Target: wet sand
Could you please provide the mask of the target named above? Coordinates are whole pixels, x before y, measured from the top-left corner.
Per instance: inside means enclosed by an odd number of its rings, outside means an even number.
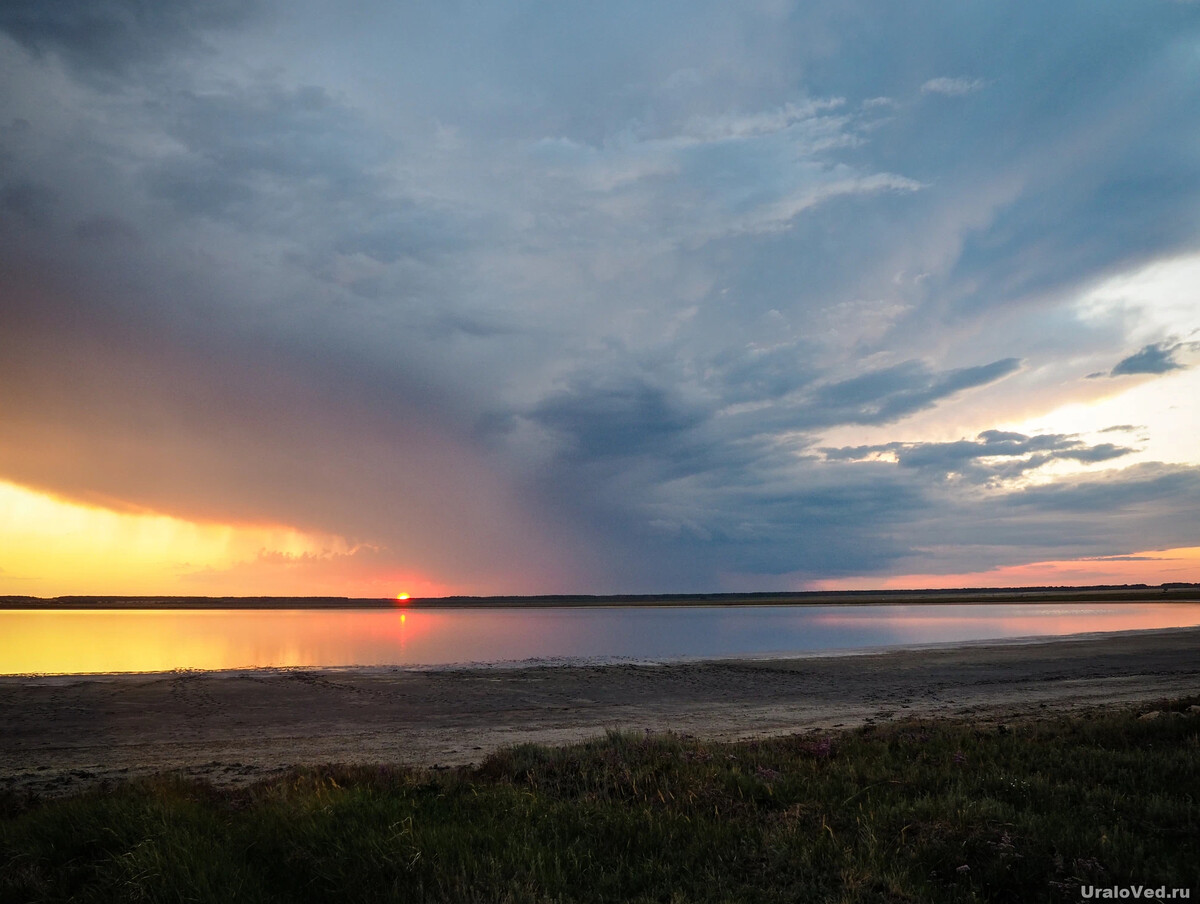
[[[477,762],[497,747],[520,742],[561,743],[593,737],[610,728],[676,732],[718,740],[834,729],[913,716],[958,717],[989,723],[1105,706],[1151,706],[1155,701],[1200,694],[1200,628],[1187,628],[778,660],[748,660],[656,665],[555,666],[435,670],[288,670],[67,677],[0,677],[0,788],[56,794],[137,775],[175,770],[225,784],[252,781],[298,765],[325,763],[396,763],[429,766]]]

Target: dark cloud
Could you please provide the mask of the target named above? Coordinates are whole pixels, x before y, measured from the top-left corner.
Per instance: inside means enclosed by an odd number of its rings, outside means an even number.
[[[1118,556],[1104,556],[1086,557],[1083,561],[1123,562],[1164,561],[1176,561],[1176,559],[1169,557],[1145,556]]]
[[[608,543],[624,574],[643,582],[688,587],[714,586],[735,576],[774,576],[776,583],[796,586],[817,578],[847,575],[976,570],[981,560],[993,567],[1039,561],[1101,555],[1128,549],[1133,535],[1138,548],[1154,549],[1182,545],[1199,528],[1200,468],[1140,464],[1114,476],[1080,476],[1050,486],[1018,489],[948,486],[923,480],[921,471],[882,462],[836,462],[796,465],[765,487],[719,483],[715,476],[679,485],[673,494],[656,487],[638,519],[612,523],[609,529],[625,541]]]
[[[261,227],[273,227],[292,215],[312,216],[323,208],[326,216],[343,217],[349,204],[362,203],[360,214],[368,225],[379,213],[382,184],[370,171],[386,157],[385,144],[366,131],[353,112],[316,87],[287,89],[269,83],[218,92],[181,92],[173,95],[163,120],[170,137],[181,151],[164,156],[148,170],[150,192],[175,204],[181,213],[234,219]]]
[[[16,180],[0,186],[0,216],[14,217],[27,226],[41,226],[49,222],[56,199],[56,194],[50,186],[34,181]]]
[[[801,391],[794,397],[780,398],[809,379],[802,364],[789,375],[771,353],[739,360],[710,376],[708,387],[721,393],[718,397],[690,398],[668,388],[672,384],[670,367],[665,367],[656,381],[638,377],[575,379],[569,387],[544,399],[527,416],[565,437],[564,466],[579,460],[591,463],[608,460],[614,466],[627,457],[651,455],[658,459],[661,480],[709,472],[725,483],[753,480],[755,474],[778,460],[770,438],[779,428],[810,431],[845,424],[883,424],[936,405],[939,401],[1006,376],[1020,365],[1016,358],[976,367],[936,372],[922,362],[913,362]],[[741,403],[748,399],[755,401],[749,412],[723,415],[722,406]]]
[[[1045,485],[966,492],[932,484],[922,499],[924,505],[901,515],[907,540],[918,553],[897,564],[885,566],[898,573],[933,570],[947,573],[978,570],[977,563],[984,559],[993,567],[1039,561],[1121,554],[1130,549],[1160,549],[1190,544],[1189,539],[1200,526],[1196,506],[1200,499],[1200,468],[1149,463],[1130,466],[1117,473],[1086,474]],[[907,473],[891,465],[898,474]]]
[[[1180,348],[1179,344],[1156,343],[1148,345],[1117,363],[1110,372],[1110,376],[1117,376],[1139,374],[1161,374],[1184,368],[1174,357],[1175,351]]]
[[[1132,453],[1135,449],[1105,443],[1089,447],[1061,452],[1057,457],[1074,460],[1085,463],[1096,463],[1111,460]]]
[[[975,441],[966,440],[937,443],[893,443],[865,446],[821,449],[822,453],[831,461],[864,461],[886,453],[892,455],[900,467],[919,469],[941,477],[952,476],[977,482],[1011,479],[1056,460],[1070,460],[1090,464],[1112,460],[1134,452],[1132,448],[1109,444],[1087,445],[1076,437],[1058,434],[1046,434],[1033,436],[992,430],[981,433]]]
[[[139,62],[161,60],[175,52],[198,47],[204,32],[213,28],[234,26],[247,20],[256,8],[256,4],[216,0],[212,2],[183,1],[159,4],[153,0],[56,0],[48,3],[35,0],[7,0],[0,7],[0,28],[21,43],[39,52],[55,51],[79,67],[118,74]]]
[[[592,511],[613,563],[623,577],[638,585],[668,587],[742,586],[753,575],[772,577],[776,583],[877,571],[914,553],[913,539],[901,527],[930,502],[924,489],[889,469],[852,473],[849,467],[796,468],[794,463],[756,459],[750,469],[728,460],[700,472],[642,487],[641,499],[625,498],[619,507],[597,505]]]
[[[702,543],[693,542],[691,554],[697,566],[703,560],[714,581],[720,573],[775,575],[801,573],[813,578],[876,571],[914,551],[908,540],[895,531],[922,503],[920,491],[879,475],[880,479],[856,479],[838,482],[816,479],[808,486],[763,497],[759,496],[728,500],[724,518],[710,518],[710,536]]]
[[[805,354],[808,350],[798,343],[787,343],[778,347],[724,350],[706,365],[706,381],[726,402],[733,403],[760,400],[777,400],[812,382],[819,375],[806,360]]]
[[[601,385],[578,384],[543,401],[531,414],[537,421],[570,437],[570,454],[587,459],[621,457],[651,453],[667,453],[680,433],[698,424],[703,415],[678,401],[665,389],[639,379],[609,381]]]
[[[821,387],[813,395],[813,405],[825,423],[883,424],[930,407],[942,400],[965,390],[988,384],[1014,373],[1022,362],[1017,358],[1007,358],[985,365],[935,372],[922,363],[913,361]]]
[[[1036,509],[1044,514],[1059,513],[1101,515],[1117,518],[1157,502],[1168,502],[1171,513],[1176,513],[1200,502],[1200,468],[1164,465],[1159,463],[1143,463],[1126,469],[1119,480],[1089,478],[1026,488],[1006,496],[1005,504],[1011,507]],[[1183,520],[1194,525],[1200,516],[1192,515]],[[1179,529],[1183,524],[1177,522],[1166,526]]]

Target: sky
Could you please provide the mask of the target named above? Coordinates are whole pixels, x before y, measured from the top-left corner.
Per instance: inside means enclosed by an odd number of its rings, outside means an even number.
[[[1200,581],[1200,3],[1177,0],[929,3],[841,2],[362,2],[9,0],[0,7],[0,594],[336,595],[689,592]]]

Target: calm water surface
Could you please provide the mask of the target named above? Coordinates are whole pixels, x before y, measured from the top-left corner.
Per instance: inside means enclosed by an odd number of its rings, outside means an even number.
[[[291,667],[410,666],[538,660],[650,660],[779,655],[947,642],[1200,625],[1200,604],[1097,603],[1093,604],[1033,604],[711,607],[640,608],[269,610],[0,610],[0,674],[66,674]]]

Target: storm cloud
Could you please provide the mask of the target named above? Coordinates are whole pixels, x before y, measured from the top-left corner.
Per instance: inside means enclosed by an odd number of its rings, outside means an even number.
[[[1117,376],[1137,374],[1161,374],[1179,369],[1183,366],[1174,358],[1174,352],[1179,348],[1178,344],[1157,343],[1145,346],[1139,351],[1123,359],[1113,367],[1110,376]]]
[[[1198,461],[1162,453],[1172,437],[1141,427],[1137,442],[1105,442],[1105,427],[1023,426],[1068,404],[1100,402],[1130,381],[1085,379],[1087,374],[1190,376],[1190,313],[1119,289],[1095,302],[1097,288],[1200,253],[1198,133],[1200,6],[1179,3],[974,5],[634,3],[408,7],[384,3],[105,3],[5,3],[0,25],[0,479],[87,504],[223,523],[281,524],[344,538],[364,569],[409,568],[462,592],[655,591],[807,586],[824,578],[977,569],[1053,556],[1108,556],[1196,542]]]
[[[922,470],[944,477],[953,475],[978,481],[1015,477],[1057,460],[1090,463],[1104,462],[1130,454],[1134,449],[1109,443],[1088,445],[1076,437],[1050,434],[1029,436],[1018,433],[991,430],[982,432],[975,440],[961,440],[953,442],[889,443],[880,445],[821,449],[829,461],[857,461],[872,460],[886,454],[892,457],[900,467]]]

